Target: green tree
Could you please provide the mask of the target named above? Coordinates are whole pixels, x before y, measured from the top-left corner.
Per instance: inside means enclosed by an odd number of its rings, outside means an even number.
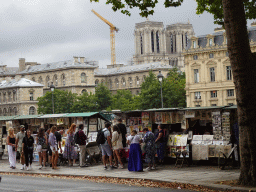
[[[95,97],[97,98],[95,98],[97,102],[97,106],[98,110],[106,110],[110,105],[111,107],[111,98],[112,98],[110,90],[103,84],[101,83],[100,85],[99,83],[95,90]]]
[[[254,99],[256,92],[256,80],[255,76],[256,72],[256,58],[255,54],[251,52],[248,36],[247,25],[246,19],[256,19],[256,0],[196,0],[198,5],[197,12],[199,14],[206,11],[214,15],[215,23],[223,24],[226,30],[228,51],[235,84],[238,112],[238,118],[240,133],[240,146],[241,164],[239,182],[241,184],[248,185],[248,184],[256,186],[256,147],[254,141],[256,137],[255,119],[256,113],[256,99]],[[130,15],[129,8],[138,7],[141,11],[140,15],[146,17],[153,14],[155,6],[158,2],[157,0],[141,0],[137,1],[127,0],[122,1],[118,0],[107,0],[105,4],[113,4],[112,8],[114,11],[121,10],[122,13]],[[165,7],[176,7],[182,4],[183,0],[165,0],[164,3]],[[100,1],[98,0],[90,0],[93,1]]]
[[[130,90],[117,90],[117,94],[115,94],[112,96],[112,100],[111,109],[120,109],[122,111],[127,111],[134,110],[135,108],[134,101],[134,97],[136,96],[133,96]]]
[[[170,70],[166,79],[164,79],[163,84],[163,98],[164,102],[166,105],[166,107],[186,107],[186,96],[185,85],[186,81],[185,77],[185,73],[181,72],[179,72],[177,68],[173,68],[175,69]]]
[[[71,110],[74,102],[76,98],[76,94],[69,92],[71,91],[66,91],[55,89],[53,93],[54,109],[54,113],[58,114],[59,113],[69,113],[73,111]],[[53,110],[52,101],[52,92],[45,92],[47,93],[43,96],[38,98],[38,113],[41,114],[51,114],[53,113],[52,108]]]
[[[98,111],[97,102],[95,95],[91,94],[93,93],[87,94],[89,93],[85,92],[81,95],[77,96],[77,100],[74,103],[72,107],[72,112],[78,113],[79,112],[93,112]]]

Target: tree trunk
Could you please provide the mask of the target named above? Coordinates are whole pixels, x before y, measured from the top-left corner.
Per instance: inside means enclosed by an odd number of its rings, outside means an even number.
[[[239,128],[240,135],[239,139],[240,151],[240,156],[241,164],[239,182],[244,185],[256,185],[256,141],[255,143],[256,135],[256,97],[256,58],[253,53],[251,53],[246,23],[244,7],[242,0],[222,0],[223,4],[224,12],[224,23],[226,31],[228,42],[228,49],[234,80],[235,87],[236,91],[237,105]]]

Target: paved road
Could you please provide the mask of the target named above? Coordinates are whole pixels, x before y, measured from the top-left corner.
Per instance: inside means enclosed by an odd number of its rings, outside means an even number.
[[[26,176],[2,175],[2,181],[0,184],[0,191],[3,192],[42,192],[50,191],[53,192],[57,191],[66,192],[91,192],[95,191],[118,192],[137,192],[135,191],[144,192],[179,192],[189,192],[188,190],[170,189],[149,188],[143,187],[139,187],[117,184],[102,183],[98,183],[90,182],[85,180],[71,179],[62,179],[54,178],[34,177]]]

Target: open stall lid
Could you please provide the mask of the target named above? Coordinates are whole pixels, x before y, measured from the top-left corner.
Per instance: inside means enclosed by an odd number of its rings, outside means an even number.
[[[95,116],[95,115],[99,116],[103,119],[107,121],[110,121],[108,119],[104,117],[101,113],[97,112],[88,112],[84,113],[74,113],[66,114],[65,118],[66,117],[88,117]]]
[[[43,115],[20,115],[18,116],[17,116],[13,118],[14,120],[23,119],[32,119],[37,118]]]
[[[66,117],[67,113],[63,114],[46,114],[39,117],[37,118],[57,118]]]

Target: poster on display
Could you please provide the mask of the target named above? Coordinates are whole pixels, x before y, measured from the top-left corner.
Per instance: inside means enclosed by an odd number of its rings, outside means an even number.
[[[52,124],[57,124],[57,118],[52,118]]]
[[[89,125],[89,132],[93,132],[97,131],[97,125]]]
[[[44,121],[42,121],[40,125],[40,127],[44,128]]]
[[[57,125],[61,125],[64,124],[64,119],[62,118],[57,118]]]
[[[83,124],[83,117],[77,117],[76,125],[77,124],[78,125]]]
[[[176,124],[177,123],[182,123],[183,117],[185,116],[185,112],[181,111],[178,111],[177,116]]]
[[[97,137],[97,133],[99,132],[89,132],[88,137],[88,142],[95,142]]]
[[[75,125],[76,121],[76,117],[72,117],[71,120],[71,124],[74,123]]]
[[[167,124],[167,118],[169,117],[166,117],[170,115],[169,114],[168,112],[163,112],[161,113],[162,121],[161,123],[163,124]]]
[[[134,118],[132,116],[130,119],[130,126],[133,126],[134,124]]]
[[[195,111],[186,111],[185,114],[185,118],[195,118]]]
[[[142,123],[147,124],[149,123],[149,117],[150,119],[149,112],[142,112]]]
[[[189,131],[188,134],[188,140],[192,140],[193,136],[193,131]]]
[[[134,125],[138,125],[138,118],[136,117],[134,117]]]
[[[162,113],[160,112],[155,112],[155,124],[160,124],[162,120]]]
[[[97,118],[90,118],[89,121],[90,126],[92,124],[97,124]]]
[[[88,125],[88,118],[85,118],[83,121],[84,127],[87,127]]]
[[[170,112],[171,114],[172,124],[176,124],[177,115],[176,112]]]
[[[133,126],[129,126],[130,130],[130,134],[133,130]]]
[[[8,129],[12,127],[12,121],[6,121],[6,130],[10,130]]]
[[[41,125],[41,119],[35,119],[35,125]]]

